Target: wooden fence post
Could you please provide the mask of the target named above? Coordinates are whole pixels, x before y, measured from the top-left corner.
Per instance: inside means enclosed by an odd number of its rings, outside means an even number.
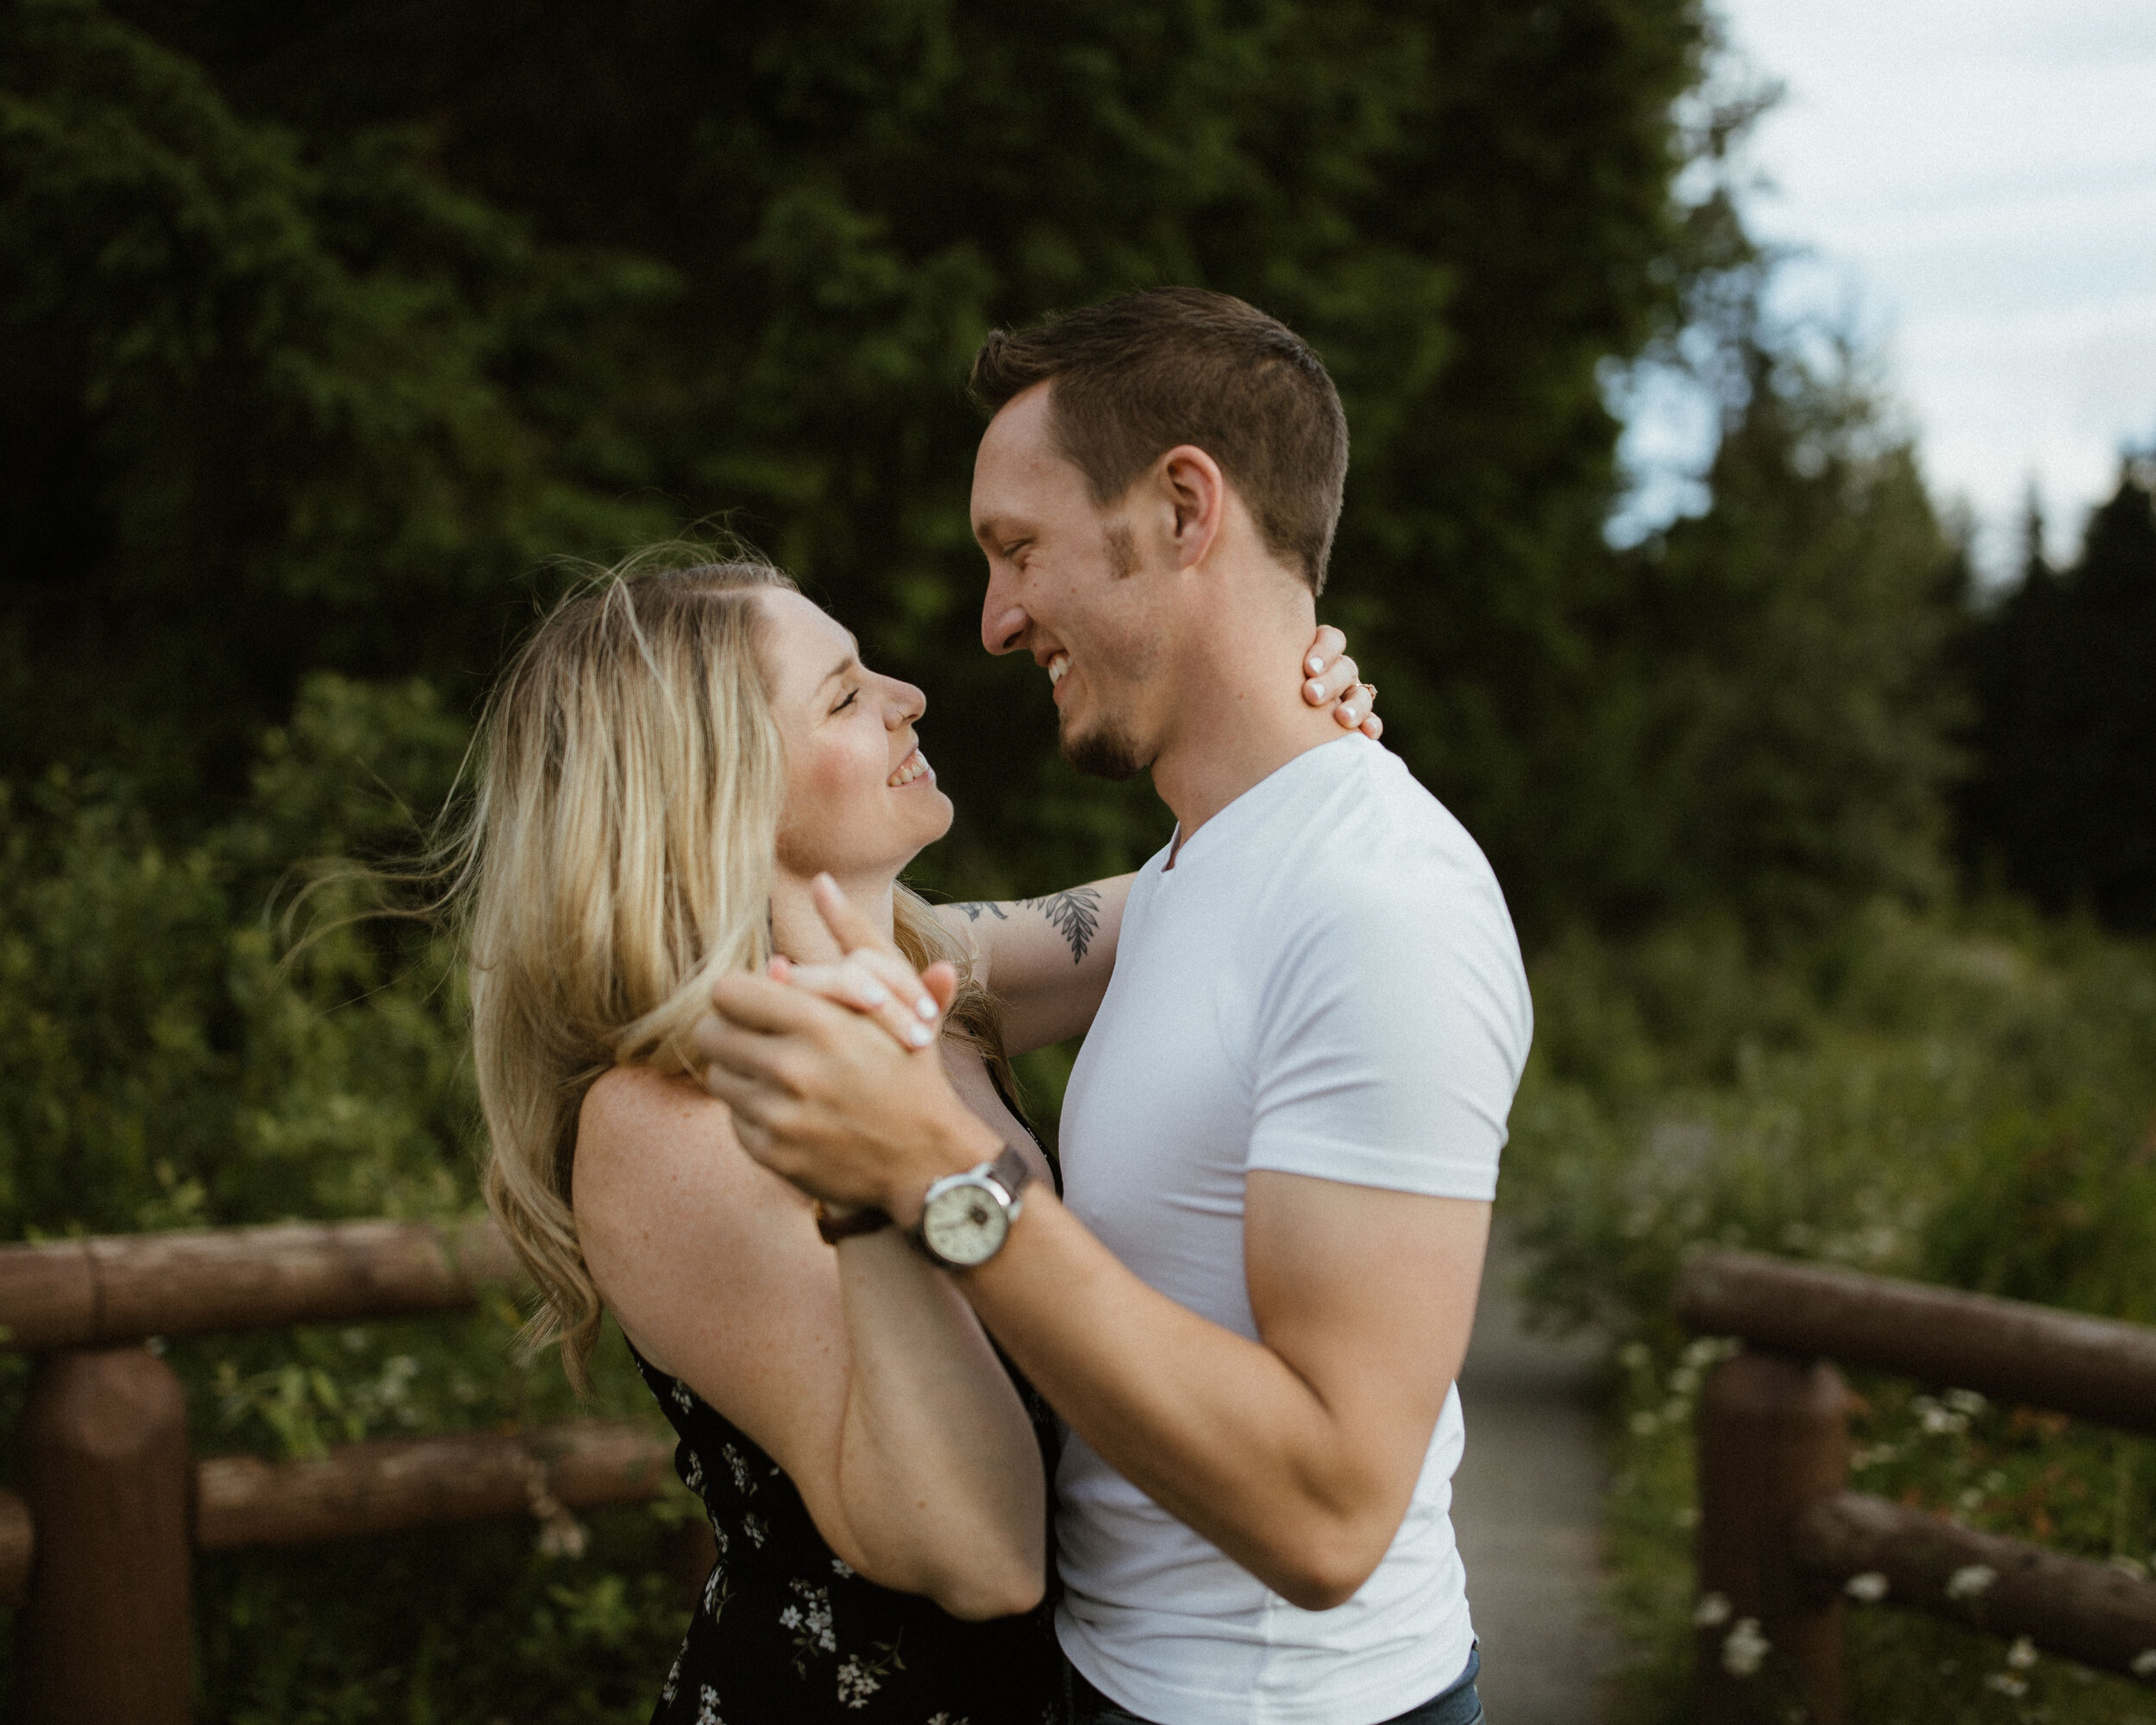
[[[38,1538],[28,1591],[15,1631],[16,1709],[20,1725],[80,1725],[88,1721],[128,1721],[132,1725],[186,1725],[191,1711],[190,1465],[183,1387],[164,1362],[136,1348],[54,1354],[39,1362],[17,1434],[17,1482],[34,1518]]]
[[[1696,1416],[1699,1507],[1695,1695],[1698,1725],[1750,1725],[1750,1722],[1804,1720],[1808,1725],[1839,1725],[1842,1716],[1840,1596],[1806,1579],[1795,1561],[1793,1538],[1797,1520],[1808,1505],[1844,1488],[1846,1471],[1848,1391],[1831,1364],[1745,1352],[1716,1367],[1702,1389]]]

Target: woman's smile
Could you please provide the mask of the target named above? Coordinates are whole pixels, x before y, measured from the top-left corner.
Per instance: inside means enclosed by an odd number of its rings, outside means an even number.
[[[933,769],[917,746],[909,751],[887,781],[887,786],[893,788],[902,788],[924,779],[933,783],[935,776]]]

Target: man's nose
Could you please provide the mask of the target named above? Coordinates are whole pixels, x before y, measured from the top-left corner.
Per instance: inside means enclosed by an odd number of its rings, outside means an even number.
[[[1001,655],[1019,649],[1030,624],[1030,617],[1015,598],[1003,575],[992,574],[981,614],[981,638],[984,648],[992,655]]]

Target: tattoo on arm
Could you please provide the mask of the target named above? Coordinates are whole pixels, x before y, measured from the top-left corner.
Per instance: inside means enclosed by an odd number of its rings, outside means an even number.
[[[1081,962],[1098,930],[1100,911],[1100,895],[1091,887],[1079,887],[1044,897],[1021,900],[1022,906],[1038,909],[1069,944],[1075,963]]]
[[[963,913],[970,922],[977,922],[983,913],[992,914],[997,920],[1008,920],[1006,914],[1000,904],[993,901],[967,901],[956,904],[951,907]]]

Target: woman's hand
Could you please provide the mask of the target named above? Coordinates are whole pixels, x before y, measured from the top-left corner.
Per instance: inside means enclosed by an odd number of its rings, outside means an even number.
[[[1360,731],[1375,741],[1382,734],[1382,721],[1373,712],[1378,692],[1375,686],[1361,684],[1357,663],[1345,655],[1345,637],[1338,629],[1328,624],[1319,627],[1300,670],[1304,674],[1303,697],[1315,707],[1332,706],[1335,717],[1344,728]]]
[[[802,965],[774,955],[768,974],[875,1020],[904,1048],[917,1051],[933,1047],[956,991],[957,975],[950,963],[937,963],[918,975],[895,946],[887,943],[826,875],[819,875],[811,888],[813,901],[845,954],[837,962]]]

